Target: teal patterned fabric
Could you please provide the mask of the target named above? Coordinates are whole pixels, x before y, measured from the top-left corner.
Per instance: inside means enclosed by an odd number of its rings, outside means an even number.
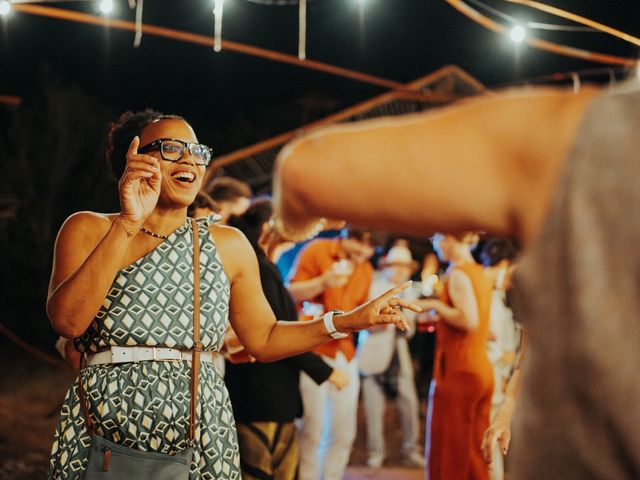
[[[193,234],[187,221],[154,250],[119,272],[98,314],[84,335],[75,341],[80,351],[99,352],[114,346],[148,345],[190,349],[193,344],[192,328],[193,316]],[[112,441],[141,450],[171,453],[186,449],[188,440],[190,363],[185,361],[147,362],[99,365],[83,369],[81,377],[99,434]],[[197,409],[196,442],[190,479],[240,480],[239,457],[235,426],[228,394],[221,377],[212,364],[203,362],[200,372]],[[208,229],[209,220],[198,220],[200,240],[201,298],[201,340],[207,350],[219,350],[228,321],[230,286]],[[55,434],[48,479],[81,480],[86,464],[90,440],[80,408],[76,383],[67,394]]]

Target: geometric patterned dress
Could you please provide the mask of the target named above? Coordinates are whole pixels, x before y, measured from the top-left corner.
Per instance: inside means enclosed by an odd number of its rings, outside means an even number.
[[[88,352],[100,352],[112,346],[160,346],[191,350],[193,342],[193,233],[188,220],[154,250],[118,272],[109,292],[97,315],[85,333],[75,341],[77,350]],[[175,453],[188,448],[191,361],[144,361],[136,363],[108,364],[85,367],[80,374],[98,434],[114,442],[144,451]],[[196,441],[189,479],[240,480],[239,455],[235,425],[229,397],[221,375],[211,363],[203,362],[200,369],[195,436]],[[230,287],[208,227],[211,219],[198,219],[197,224],[200,238],[201,340],[206,351],[219,351],[227,327]],[[52,449],[48,478],[59,480],[82,479],[86,466],[90,440],[80,406],[76,382],[70,389],[64,401]]]

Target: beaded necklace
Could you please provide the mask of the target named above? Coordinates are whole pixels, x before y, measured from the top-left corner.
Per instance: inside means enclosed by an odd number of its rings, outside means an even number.
[[[141,226],[139,230],[146,234],[155,238],[163,239],[164,240],[168,239],[168,235],[162,235],[149,230],[143,226]]]

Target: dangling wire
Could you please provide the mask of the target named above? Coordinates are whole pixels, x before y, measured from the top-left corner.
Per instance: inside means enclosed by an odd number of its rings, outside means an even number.
[[[536,22],[522,22],[516,18],[510,15],[488,5],[479,0],[468,0],[468,2],[514,25],[521,24],[525,25],[528,29],[537,29],[555,31],[562,31],[586,33],[604,33],[591,27],[579,26],[564,25]]]
[[[576,72],[571,72],[570,76],[572,80],[574,94],[578,94],[580,92],[581,86],[581,82],[580,75]]]
[[[608,69],[608,73],[609,81],[608,85],[610,90],[613,86],[614,86],[616,82],[616,78],[615,71],[612,69]]]
[[[299,33],[298,56],[299,60],[306,60],[306,20],[307,4],[306,0],[299,0]]]
[[[223,10],[224,0],[214,0],[214,11],[213,9],[214,17],[214,52],[220,52],[222,48],[222,41],[221,37],[222,33],[222,24]]]
[[[585,25],[600,31],[611,35],[640,47],[640,38],[631,35],[603,24],[558,8],[554,7],[538,2],[530,0],[504,0],[510,3],[519,4],[564,18],[580,24]]]
[[[143,0],[129,0],[129,5],[134,5],[136,9],[135,28],[134,47],[137,48],[140,46],[142,37],[142,27],[143,5]]]
[[[638,59],[629,57],[623,57],[592,51],[577,48],[536,38],[525,38],[525,42],[531,46],[554,53],[583,60],[616,65],[621,65],[635,68],[639,64]],[[497,22],[483,14],[469,5],[463,0],[443,0],[454,8],[472,20],[487,28],[500,34],[506,34],[508,30],[506,26]],[[517,3],[524,0],[504,0]]]

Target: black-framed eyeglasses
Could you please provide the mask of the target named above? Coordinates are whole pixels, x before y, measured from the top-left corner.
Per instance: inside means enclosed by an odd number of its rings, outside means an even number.
[[[212,150],[207,146],[202,144],[186,142],[177,139],[165,138],[159,138],[148,144],[143,146],[138,149],[138,153],[146,153],[159,148],[163,160],[174,162],[178,162],[183,156],[187,148],[194,159],[197,165],[208,166],[212,158]]]

